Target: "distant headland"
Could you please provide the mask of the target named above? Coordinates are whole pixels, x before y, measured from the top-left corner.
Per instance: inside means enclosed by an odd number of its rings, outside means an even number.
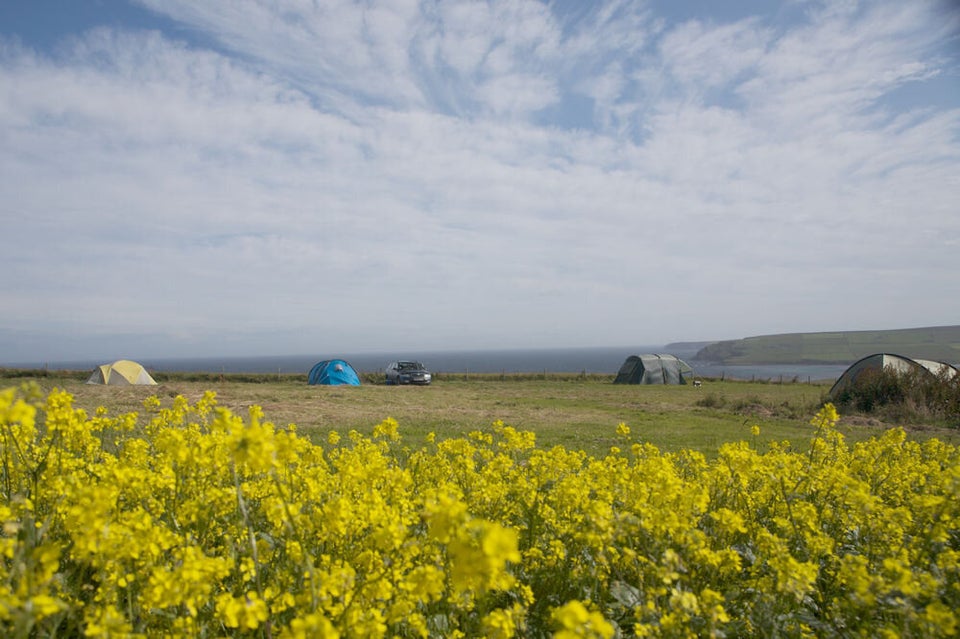
[[[714,342],[679,342],[667,345],[666,350],[691,350],[698,347],[694,360],[730,365],[801,364],[848,364],[870,354],[883,352],[956,364],[960,363],[960,325],[889,330],[795,333],[759,336]]]

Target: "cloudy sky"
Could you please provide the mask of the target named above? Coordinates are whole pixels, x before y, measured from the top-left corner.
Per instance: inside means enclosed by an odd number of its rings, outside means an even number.
[[[946,0],[708,1],[454,0],[32,0],[0,3],[0,363],[21,361],[456,349],[644,345],[786,332],[899,328],[960,323],[960,7]]]

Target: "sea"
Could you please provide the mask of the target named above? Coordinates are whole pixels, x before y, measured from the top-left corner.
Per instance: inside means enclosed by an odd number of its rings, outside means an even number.
[[[431,371],[437,373],[560,373],[615,374],[629,355],[647,353],[670,353],[686,361],[694,370],[696,377],[707,378],[791,382],[834,380],[846,370],[847,365],[725,365],[695,360],[696,349],[671,348],[663,346],[647,345],[643,346],[537,349],[420,351],[408,352],[317,353],[306,355],[260,356],[245,357],[235,356],[178,358],[137,358],[149,371],[231,373],[307,373],[317,361],[328,359],[344,359],[360,372],[382,372],[390,362],[402,359],[421,361]],[[68,361],[10,364],[11,367],[81,370],[92,369],[106,361]]]

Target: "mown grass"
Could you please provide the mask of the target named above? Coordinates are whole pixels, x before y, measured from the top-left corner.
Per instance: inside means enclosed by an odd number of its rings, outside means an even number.
[[[486,429],[499,420],[516,428],[535,432],[541,447],[559,445],[601,455],[617,444],[616,426],[624,421],[635,435],[667,452],[691,448],[712,457],[721,443],[748,439],[761,446],[769,441],[789,441],[795,448],[806,449],[812,432],[807,422],[823,403],[829,383],[783,383],[705,380],[702,387],[612,385],[612,376],[543,374],[529,375],[443,375],[428,387],[387,387],[371,377],[360,387],[308,386],[303,375],[189,374],[157,374],[159,387],[126,387],[85,385],[88,372],[48,371],[0,371],[0,385],[6,387],[34,381],[45,393],[56,387],[73,394],[76,405],[91,414],[101,405],[112,415],[142,411],[143,400],[155,394],[167,406],[177,394],[195,403],[206,390],[216,391],[218,404],[244,416],[252,404],[262,406],[266,418],[278,426],[296,425],[300,432],[319,444],[331,431],[368,433],[387,416],[398,420],[405,441],[416,446],[431,432],[444,439]],[[852,442],[866,439],[889,427],[902,424],[914,438],[934,437],[960,444],[960,432],[937,423],[895,424],[851,415],[841,420],[840,429]],[[751,436],[751,426],[760,425],[760,437]]]

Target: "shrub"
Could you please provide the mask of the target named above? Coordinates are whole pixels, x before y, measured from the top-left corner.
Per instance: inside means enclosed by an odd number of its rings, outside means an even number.
[[[700,407],[711,408],[721,408],[727,404],[727,399],[722,395],[711,392],[695,402],[696,405]]]
[[[960,427],[960,375],[951,376],[946,368],[936,375],[923,370],[900,372],[890,366],[880,370],[864,371],[854,383],[841,390],[834,399],[838,406],[864,413],[877,413],[898,420],[906,421],[931,418],[942,419],[954,426]]]

